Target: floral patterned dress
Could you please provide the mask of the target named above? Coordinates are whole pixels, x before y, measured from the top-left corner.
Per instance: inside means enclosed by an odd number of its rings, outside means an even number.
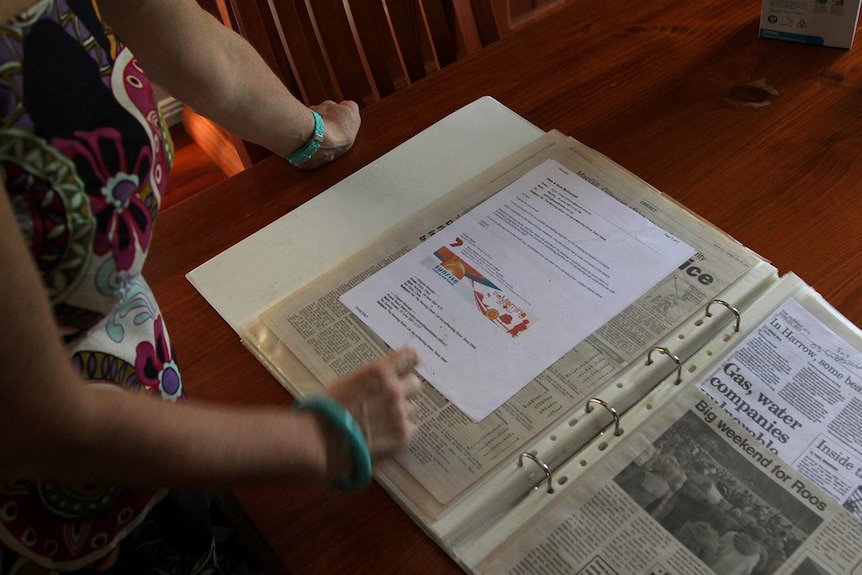
[[[129,51],[101,24],[95,0],[41,0],[13,20],[0,24],[0,169],[13,209],[48,291],[71,361],[88,384],[118,386],[132,393],[156,394],[171,402],[183,398],[183,386],[158,306],[141,273],[173,155],[170,139],[147,79]],[[0,483],[0,573],[16,572],[15,562],[28,561],[52,570],[76,570],[110,554],[116,543],[140,524],[161,494],[90,485],[74,487],[23,481]]]

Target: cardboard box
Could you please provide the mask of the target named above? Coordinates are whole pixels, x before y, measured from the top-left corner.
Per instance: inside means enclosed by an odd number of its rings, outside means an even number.
[[[772,38],[817,45],[847,48],[852,47],[862,0],[762,0],[762,9],[760,22],[759,37]]]

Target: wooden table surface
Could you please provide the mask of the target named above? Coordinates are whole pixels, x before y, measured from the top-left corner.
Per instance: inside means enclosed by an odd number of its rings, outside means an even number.
[[[361,134],[349,155],[314,173],[300,172],[275,156],[165,212],[159,218],[146,273],[159,298],[191,398],[247,404],[288,404],[291,398],[241,344],[236,335],[184,278],[186,273],[472,100],[488,94],[542,129],[557,129],[597,149],[772,261],[781,273],[794,270],[858,326],[862,319],[862,45],[852,51],[757,39],[760,3],[751,0],[651,1],[577,1],[562,11],[364,110]],[[231,492],[259,535],[289,573],[459,573],[459,568],[376,484],[362,494],[346,495],[326,489],[285,485],[241,486]]]

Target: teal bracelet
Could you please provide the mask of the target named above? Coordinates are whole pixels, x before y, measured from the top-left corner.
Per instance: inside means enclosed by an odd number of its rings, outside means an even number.
[[[334,400],[326,396],[312,396],[298,400],[293,408],[298,411],[305,410],[310,410],[320,415],[327,421],[335,426],[347,439],[354,462],[353,474],[341,478],[334,483],[336,487],[343,490],[354,490],[366,487],[370,484],[372,477],[372,467],[370,454],[363,434],[361,429],[350,413]]]
[[[324,123],[322,118],[316,111],[309,109],[313,116],[314,120],[314,130],[312,136],[309,141],[289,155],[283,156],[293,165],[299,165],[310,160],[320,147],[324,136]]]

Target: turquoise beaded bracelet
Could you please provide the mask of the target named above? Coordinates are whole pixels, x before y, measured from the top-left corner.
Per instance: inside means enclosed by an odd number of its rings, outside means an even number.
[[[293,408],[298,411],[310,410],[320,415],[327,421],[335,426],[347,439],[354,462],[354,467],[351,475],[342,477],[335,482],[336,487],[343,490],[354,490],[364,488],[370,484],[372,477],[372,467],[370,455],[362,430],[347,410],[331,398],[324,396],[312,396],[298,400]]]
[[[289,155],[283,156],[293,165],[299,165],[310,160],[320,147],[324,136],[324,123],[322,118],[316,111],[309,109],[313,116],[314,120],[314,130],[312,136],[309,141]]]

